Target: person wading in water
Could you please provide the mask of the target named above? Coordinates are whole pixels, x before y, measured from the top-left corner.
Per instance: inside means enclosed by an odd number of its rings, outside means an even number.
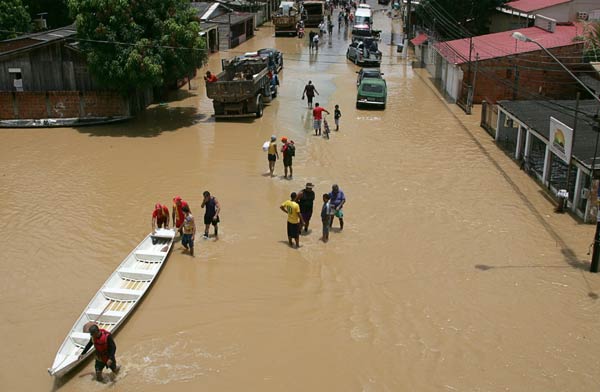
[[[152,232],[154,233],[157,228],[169,228],[169,212],[168,207],[157,203],[153,211],[152,216]]]
[[[308,108],[312,108],[313,103],[313,99],[315,95],[315,92],[318,96],[319,94],[315,87],[312,83],[312,81],[309,81],[307,85],[305,87],[303,92],[302,99],[306,96],[308,103]]]
[[[209,239],[209,230],[211,223],[214,227],[215,238],[218,238],[218,223],[220,222],[219,213],[221,209],[219,201],[207,191],[203,192],[204,198],[200,208],[206,207],[204,218],[205,230],[203,237],[205,239]]]
[[[181,196],[177,196],[173,198],[172,220],[176,230],[179,230],[179,233],[182,234],[182,225],[185,217],[185,213],[183,211],[183,207],[189,207],[188,203],[182,200]]]
[[[89,327],[90,339],[79,358],[81,358],[86,354],[93,345],[96,351],[95,356],[96,354],[95,366],[96,380],[102,382],[104,381],[102,374],[105,367],[110,369],[115,374],[119,373],[120,368],[117,364],[115,356],[116,350],[116,345],[112,337],[111,333],[103,329],[100,329],[95,323]]]
[[[313,190],[314,185],[310,182],[306,184],[305,189],[301,190],[298,194],[296,200],[299,205],[301,214],[304,222],[304,232],[307,233],[310,221],[313,211],[313,205],[315,197],[315,194]]]

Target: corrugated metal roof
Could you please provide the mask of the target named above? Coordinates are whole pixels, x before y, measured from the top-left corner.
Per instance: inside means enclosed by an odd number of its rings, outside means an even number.
[[[422,33],[416,37],[409,41],[413,44],[413,45],[418,46],[427,41],[429,37],[426,34]]]
[[[210,20],[211,22],[215,22],[221,24],[227,24],[231,21],[231,24],[236,24],[242,21],[254,18],[254,13],[234,12],[228,14],[222,15]]]
[[[0,41],[0,55],[5,55],[17,51],[24,50],[28,48],[42,45],[46,43],[71,37],[77,35],[76,27],[73,25],[64,27],[58,29],[25,35],[11,39]]]
[[[542,101],[532,100],[530,101],[498,101],[497,104],[512,115],[529,128],[542,135],[547,141],[549,137],[550,117],[554,117],[569,127],[573,128],[574,124],[574,116],[576,101],[572,100]],[[588,115],[585,117],[580,112],[578,119],[576,133],[572,153],[574,158],[585,165],[590,167],[594,158],[596,134],[593,130],[589,116],[595,115],[598,109],[599,103],[595,100],[580,100],[579,107],[579,111]],[[559,107],[553,105],[553,103],[561,106]],[[568,107],[565,110],[560,107]],[[596,164],[600,163],[597,158]]]
[[[540,10],[554,6],[560,4],[571,2],[573,0],[515,0],[505,4],[505,7],[509,7],[522,12],[530,12]]]
[[[582,43],[573,41],[576,36],[583,31],[575,25],[557,25],[554,33],[542,29],[537,27],[526,28],[478,36],[472,38],[473,48],[471,55],[473,62],[478,54],[480,60],[495,58],[541,50],[536,44],[529,42],[524,42],[516,40],[511,36],[514,32],[518,31],[530,38],[535,40],[547,49],[572,45]],[[454,64],[462,64],[469,61],[469,38],[450,41],[438,42],[434,47],[446,60]]]

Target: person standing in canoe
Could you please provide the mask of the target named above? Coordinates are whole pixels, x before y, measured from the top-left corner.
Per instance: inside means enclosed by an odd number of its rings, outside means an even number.
[[[188,205],[186,204],[181,208],[185,215],[182,226],[182,239],[181,243],[185,249],[190,251],[190,255],[194,257],[194,242],[196,230],[196,226],[194,218],[192,215]]]
[[[183,200],[179,195],[173,198],[172,220],[176,230],[179,230],[180,234],[182,234],[182,226],[185,218],[185,214],[183,210],[184,205],[189,207],[188,203]]]
[[[86,354],[93,345],[96,351],[95,354],[96,355],[95,366],[96,380],[102,382],[104,381],[102,374],[105,367],[110,369],[115,374],[119,373],[120,368],[117,364],[115,356],[116,350],[116,345],[112,337],[111,333],[103,329],[100,329],[95,323],[89,327],[90,339],[80,356],[80,358]]]
[[[152,214],[152,232],[154,233],[157,228],[169,228],[169,212],[168,207],[157,203],[154,210]]]
[[[201,205],[201,209],[206,207],[204,218],[205,229],[203,238],[208,240],[209,236],[209,230],[211,223],[214,227],[215,238],[218,238],[218,223],[220,222],[219,213],[221,209],[220,204],[216,197],[212,196],[209,191],[203,191],[203,201]]]

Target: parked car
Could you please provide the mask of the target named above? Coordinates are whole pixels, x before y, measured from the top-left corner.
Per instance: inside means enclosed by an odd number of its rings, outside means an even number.
[[[382,79],[383,74],[379,68],[361,68],[361,70],[356,72],[358,75],[357,80],[357,86],[359,86],[361,82],[364,78],[371,78]]]
[[[390,0],[378,0],[378,4],[387,5],[389,4]]]
[[[358,88],[356,103],[356,108],[358,109],[364,106],[375,106],[385,110],[387,98],[387,89],[386,80],[379,78],[364,78],[361,82]]]
[[[373,39],[368,40],[354,40],[349,46],[347,50],[346,57],[357,65],[374,66],[379,66],[381,62],[382,54],[377,48],[377,42]]]

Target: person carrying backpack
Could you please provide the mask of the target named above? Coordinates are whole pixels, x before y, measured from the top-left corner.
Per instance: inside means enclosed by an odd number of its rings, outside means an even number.
[[[293,173],[292,164],[293,158],[295,155],[295,146],[293,141],[289,140],[284,136],[281,140],[283,144],[281,151],[283,156],[284,172],[284,178],[287,179],[288,177],[287,173],[289,167],[290,174],[289,179],[292,179]]]

